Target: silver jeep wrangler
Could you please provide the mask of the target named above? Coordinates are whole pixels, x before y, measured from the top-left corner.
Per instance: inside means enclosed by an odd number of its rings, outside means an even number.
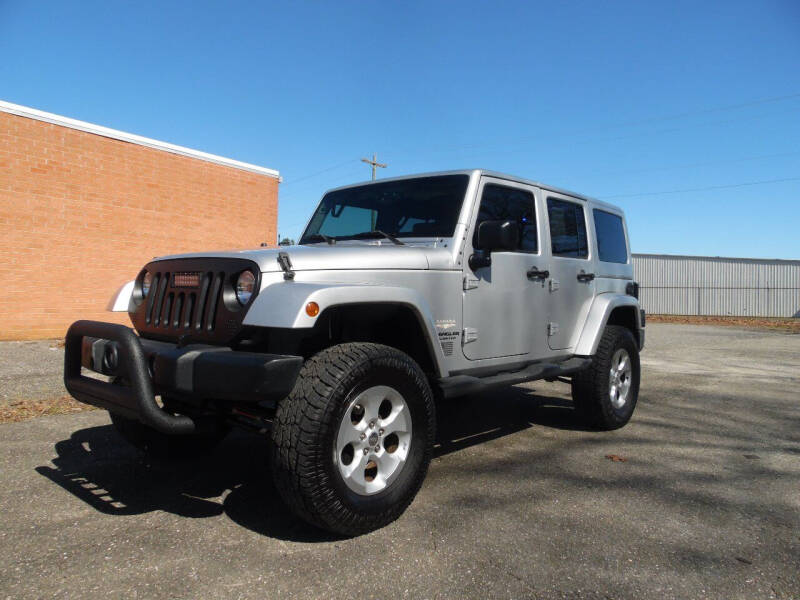
[[[644,312],[639,308],[623,211],[606,203],[516,177],[479,169],[404,177],[337,188],[325,194],[296,247],[177,255],[154,259],[111,301],[114,309],[128,311],[134,328],[91,321],[74,322],[66,336],[65,385],[75,399],[107,409],[121,436],[148,453],[197,453],[219,441],[233,425],[269,434],[272,473],[281,496],[298,516],[317,526],[350,536],[376,529],[396,519],[411,502],[426,476],[435,438],[436,400],[479,392],[491,404],[490,388],[537,380],[570,379],[576,413],[599,429],[620,428],[630,419],[637,401],[640,377],[639,353],[644,343]],[[82,367],[107,375],[108,381],[84,376]]]

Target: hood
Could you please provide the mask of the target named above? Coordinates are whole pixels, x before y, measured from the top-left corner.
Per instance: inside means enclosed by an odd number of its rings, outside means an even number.
[[[335,245],[287,246],[276,248],[181,254],[159,257],[155,260],[165,260],[183,258],[243,258],[251,260],[258,264],[262,272],[274,272],[282,270],[277,262],[278,252],[286,252],[290,257],[294,271],[321,270],[387,269],[402,270],[446,269],[451,264],[450,253],[446,248],[433,248],[429,246],[400,246],[388,243],[340,244]]]

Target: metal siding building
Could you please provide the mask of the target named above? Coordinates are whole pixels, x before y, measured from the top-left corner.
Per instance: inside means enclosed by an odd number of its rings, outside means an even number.
[[[649,314],[779,317],[800,317],[800,260],[777,260],[644,254],[633,254],[634,275],[640,286],[640,296],[643,307]]]

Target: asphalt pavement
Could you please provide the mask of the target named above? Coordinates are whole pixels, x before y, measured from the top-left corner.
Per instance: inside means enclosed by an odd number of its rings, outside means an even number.
[[[16,401],[39,400],[47,400],[61,397],[67,393],[63,384],[64,352],[59,340],[41,340],[39,341],[0,342],[0,405]]]
[[[353,540],[331,537],[296,520],[279,501],[266,464],[266,442],[253,434],[234,432],[208,459],[152,465],[117,436],[103,411],[48,417],[0,426],[0,598],[414,598],[800,598],[800,335],[715,327],[650,324],[639,405],[630,424],[617,432],[586,431],[573,415],[566,384],[540,382],[453,401],[439,407],[439,444],[425,484],[407,512],[393,525]]]

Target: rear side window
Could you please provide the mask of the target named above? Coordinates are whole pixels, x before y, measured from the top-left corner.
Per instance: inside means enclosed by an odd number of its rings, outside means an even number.
[[[577,258],[588,258],[588,252],[586,228],[583,207],[578,204],[549,197],[547,201],[552,251],[553,256],[557,256]]]
[[[599,260],[604,262],[621,263],[625,264],[628,260],[627,248],[622,219],[620,216],[594,208],[593,212],[598,250]]]
[[[476,223],[474,244],[477,244],[477,234],[479,226],[483,221],[502,220],[510,220],[515,222],[519,225],[520,237],[517,251],[538,252],[538,243],[534,205],[534,197],[531,192],[516,188],[487,183],[483,189],[477,222]]]

